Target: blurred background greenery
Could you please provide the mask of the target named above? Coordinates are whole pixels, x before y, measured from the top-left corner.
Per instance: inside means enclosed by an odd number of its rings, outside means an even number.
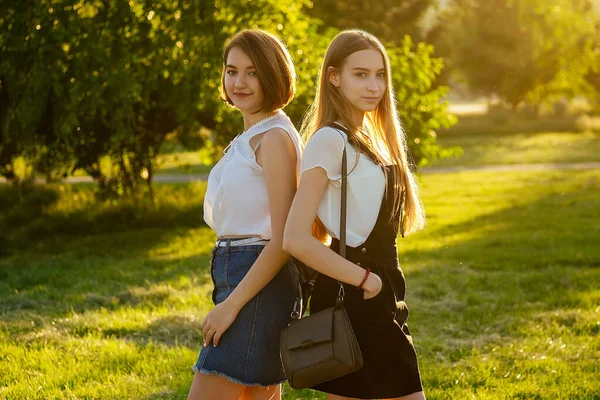
[[[298,70],[298,95],[286,110],[298,125],[314,93],[315,76],[328,42],[340,29],[358,27],[376,34],[389,48],[400,111],[416,165],[423,166],[435,160],[460,154],[457,148],[443,148],[435,137],[458,121],[448,102],[482,102],[493,105],[480,121],[464,121],[468,129],[486,129],[492,125],[505,126],[513,120],[532,120],[525,130],[599,130],[598,101],[600,90],[600,31],[598,1],[586,0],[489,0],[393,0],[371,1],[246,0],[80,1],[39,0],[2,3],[0,11],[0,174],[16,185],[30,185],[37,175],[51,182],[73,175],[90,175],[96,183],[99,193],[107,197],[149,193],[163,154],[206,149],[202,158],[196,156],[193,165],[211,165],[218,157],[220,150],[242,127],[238,114],[219,100],[218,93],[222,48],[228,37],[246,27],[264,28],[281,36],[289,46]]]
[[[222,46],[234,32],[251,27],[266,29],[284,38],[298,70],[298,94],[286,111],[298,126],[311,99],[318,68],[328,42],[342,28],[362,28],[379,36],[389,50],[399,110],[422,186],[429,227],[399,242],[401,264],[407,276],[411,324],[429,399],[600,399],[600,305],[600,0],[128,0],[24,0],[0,3],[0,219],[0,399],[185,399],[201,339],[200,322],[211,307],[208,262],[214,234],[201,220],[206,175],[226,143],[242,130],[240,115],[218,99]],[[284,399],[325,398],[320,392],[292,390],[285,386]]]

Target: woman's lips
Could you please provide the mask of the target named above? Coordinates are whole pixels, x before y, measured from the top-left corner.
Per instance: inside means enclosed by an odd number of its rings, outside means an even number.
[[[234,97],[235,96],[239,98],[246,98],[250,96],[252,94],[250,93],[234,93]]]
[[[377,102],[379,101],[379,97],[369,97],[363,96],[364,99],[368,102]]]

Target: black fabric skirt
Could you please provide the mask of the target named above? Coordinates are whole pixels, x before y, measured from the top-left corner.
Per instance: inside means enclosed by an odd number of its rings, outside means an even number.
[[[397,256],[382,262],[369,262],[368,257],[363,257],[360,252],[351,252],[347,255],[349,260],[359,264],[364,268],[368,267],[382,279],[383,289],[375,298],[363,300],[363,291],[346,284],[344,304],[363,356],[363,367],[357,372],[317,385],[313,389],[336,395],[366,399],[390,398],[405,396],[423,390],[415,351],[410,332],[406,323],[408,316],[408,310],[404,301],[405,285],[404,275],[398,264]],[[317,312],[335,305],[338,288],[336,281],[322,274],[316,280],[310,307],[312,312]]]

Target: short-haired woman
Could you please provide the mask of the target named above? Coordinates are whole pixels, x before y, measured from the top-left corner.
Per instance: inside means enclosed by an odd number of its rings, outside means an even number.
[[[245,30],[233,37],[225,49],[223,58],[222,99],[241,111],[245,130],[231,142],[226,153],[210,172],[204,206],[204,219],[216,232],[218,240],[212,252],[211,275],[214,285],[212,296],[215,307],[207,316],[202,326],[204,345],[194,369],[195,373],[188,399],[280,399],[280,385],[285,379],[279,355],[279,333],[288,324],[295,299],[295,289],[287,263],[289,256],[282,248],[284,226],[297,187],[302,146],[302,142],[293,124],[282,110],[293,97],[295,88],[295,71],[290,55],[279,39],[263,30]]]

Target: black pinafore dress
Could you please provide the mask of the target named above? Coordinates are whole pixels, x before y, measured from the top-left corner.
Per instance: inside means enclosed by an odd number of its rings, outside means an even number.
[[[408,310],[404,301],[406,288],[404,275],[399,265],[396,242],[398,237],[399,215],[393,208],[393,190],[386,190],[375,226],[365,243],[355,248],[347,246],[347,259],[364,268],[368,267],[381,278],[383,285],[381,292],[372,299],[363,300],[363,292],[354,286],[345,284],[345,299],[344,304],[363,356],[363,367],[357,372],[317,385],[313,389],[342,396],[369,399],[388,398],[399,397],[422,391],[422,386],[416,354],[407,324]],[[316,280],[311,300],[311,311],[317,312],[335,305],[339,286],[336,281],[321,273]],[[387,166],[388,187],[393,187],[393,177],[397,170],[397,166]],[[332,250],[339,252],[339,241],[334,239],[331,246]]]

